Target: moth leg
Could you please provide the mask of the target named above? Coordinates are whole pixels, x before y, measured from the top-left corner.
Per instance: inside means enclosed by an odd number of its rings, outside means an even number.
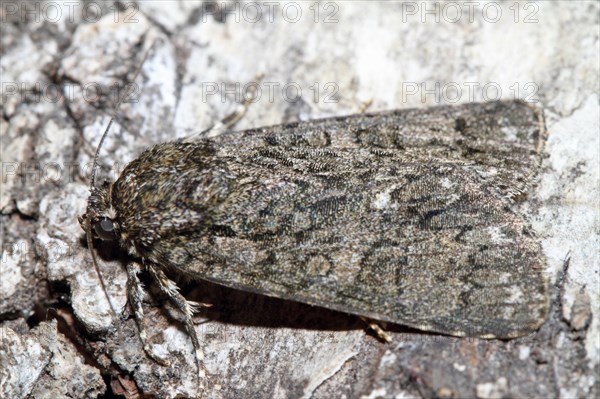
[[[361,316],[359,316],[368,326],[377,336],[378,338],[387,343],[390,343],[392,340],[391,336],[375,321]]]
[[[264,75],[260,73],[255,76],[256,85],[252,85],[246,93],[242,102],[237,104],[237,106],[235,110],[220,121],[215,124],[211,127],[205,130],[187,137],[182,142],[191,142],[199,139],[217,137],[225,132],[239,121],[246,113],[256,96],[257,88]]]
[[[192,341],[195,352],[195,358],[198,370],[198,378],[202,380],[205,376],[204,370],[201,365],[204,357],[201,349],[192,318],[193,313],[197,311],[200,306],[208,307],[212,305],[189,301],[179,292],[176,284],[166,276],[162,270],[155,266],[149,266],[147,269],[149,270],[161,291],[168,296],[171,301],[181,312],[185,320],[183,320],[186,330]]]
[[[366,112],[368,108],[370,108],[373,103],[373,99],[369,99],[361,104],[359,108],[358,113],[362,114]]]
[[[141,283],[138,277],[138,272],[142,270],[142,265],[136,262],[130,262],[127,266],[127,273],[128,277],[127,282],[127,293],[129,303],[133,311],[135,320],[138,327],[140,339],[142,342],[144,350],[148,356],[161,365],[166,366],[170,363],[166,360],[161,358],[153,352],[151,347],[148,343],[147,334],[144,321],[144,314],[142,304],[142,300],[144,295],[144,291]]]

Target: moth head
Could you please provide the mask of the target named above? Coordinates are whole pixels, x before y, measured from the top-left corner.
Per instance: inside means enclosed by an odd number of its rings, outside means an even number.
[[[116,215],[110,201],[112,189],[112,184],[108,182],[104,182],[100,187],[92,187],[87,206],[86,213],[78,218],[81,227],[86,233],[91,230],[93,234],[94,238],[99,238],[103,240],[110,241],[117,239],[117,234],[115,230],[116,225],[115,220]]]

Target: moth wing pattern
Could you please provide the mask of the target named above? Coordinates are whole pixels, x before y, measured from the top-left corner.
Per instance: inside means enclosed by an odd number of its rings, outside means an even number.
[[[129,165],[113,187],[113,200],[121,217],[122,240],[136,245],[137,253],[153,265],[242,290],[288,299],[421,329],[459,336],[510,338],[524,335],[538,328],[548,313],[548,291],[541,248],[524,218],[513,209],[513,197],[523,192],[538,171],[546,133],[541,113],[523,102],[511,101],[393,111],[326,119],[222,134],[217,137],[192,143],[168,143],[153,147]],[[165,215],[159,227],[151,215],[158,208]],[[127,214],[127,209],[148,209],[148,214]],[[132,201],[141,202],[142,207],[131,207]]]

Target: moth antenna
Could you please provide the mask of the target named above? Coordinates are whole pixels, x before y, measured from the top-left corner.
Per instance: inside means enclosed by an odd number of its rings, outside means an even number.
[[[93,165],[92,169],[90,189],[92,189],[95,185],[95,178],[98,165],[97,161],[99,157],[99,153],[103,143],[115,118],[116,113],[126,96],[119,96],[118,100],[113,108],[111,117],[107,126],[101,138],[96,150],[93,161]],[[138,76],[142,68],[150,54],[153,49],[156,42],[154,42],[148,50],[144,56],[141,62],[137,68],[135,73],[133,79],[125,85],[126,89],[131,83],[134,83]]]
[[[98,170],[98,160],[100,150],[114,120],[118,109],[127,95],[122,96],[118,96],[118,100],[113,108],[111,117],[107,126],[101,137],[94,156],[90,184],[90,194],[94,190],[95,184],[96,171]],[[100,282],[101,287],[109,304],[112,314],[116,319],[117,315],[111,303],[106,290],[106,286],[100,272],[96,256],[93,249],[91,217],[86,217],[86,239],[88,247],[92,255],[92,259],[94,267]],[[156,40],[147,51],[135,72],[133,79],[124,86],[127,87],[136,80],[144,64],[156,44]],[[89,203],[85,214],[89,215]]]
[[[103,291],[108,302],[111,313],[114,318],[117,318],[117,315],[111,303],[106,290],[106,286],[100,272],[96,256],[94,252],[92,236],[91,231],[91,223],[89,217],[86,220],[86,239],[88,247],[90,250],[94,267],[100,282],[100,285]]]

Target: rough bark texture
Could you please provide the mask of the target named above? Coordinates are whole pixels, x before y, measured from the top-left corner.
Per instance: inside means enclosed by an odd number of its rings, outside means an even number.
[[[203,283],[180,284],[187,298],[215,304],[194,318],[205,355],[207,397],[221,398],[438,397],[592,397],[600,395],[599,264],[599,139],[598,2],[488,3],[473,7],[463,4],[460,17],[452,5],[415,2],[278,3],[271,9],[265,4],[147,2],[134,9],[111,3],[2,2],[1,31],[2,111],[1,131],[2,185],[0,196],[2,258],[0,271],[0,397],[97,397],[106,389],[106,397],[193,397],[197,395],[192,345],[168,302],[151,290],[144,307],[152,349],[170,360],[170,366],[160,366],[145,355],[125,300],[125,256],[111,245],[97,245],[101,270],[117,320],[113,317],[92,265],[77,218],[84,210],[88,193],[90,163],[113,106],[116,88],[132,77],[148,46],[157,42],[141,72],[132,102],[123,103],[100,156],[104,177],[112,179],[147,146],[202,131],[234,109],[234,97],[223,94],[263,73],[262,96],[238,125],[238,129],[358,112],[364,103],[372,100],[369,111],[486,100],[500,92],[502,98],[538,99],[545,112],[549,135],[541,176],[523,206],[544,248],[552,289],[551,317],[534,335],[507,341],[453,338],[387,325],[393,341],[386,345],[364,331],[364,324],[352,316]],[[299,86],[303,97],[294,96]]]

